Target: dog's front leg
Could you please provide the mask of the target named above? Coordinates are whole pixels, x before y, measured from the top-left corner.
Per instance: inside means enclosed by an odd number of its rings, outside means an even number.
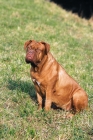
[[[47,89],[46,94],[45,105],[45,109],[46,111],[50,110],[51,106],[51,91],[48,91]]]
[[[52,97],[53,89],[54,85],[53,82],[50,82],[53,84],[51,84],[48,86],[47,87],[46,91],[45,104],[45,109],[46,111],[50,110],[52,102]]]
[[[57,75],[56,73],[54,77],[53,75],[53,77],[49,82],[46,89],[46,93],[45,104],[45,109],[46,111],[50,110],[52,102],[52,97],[54,88],[56,83]]]
[[[42,101],[43,103],[42,98],[38,92],[37,91],[37,95],[38,105],[38,110],[42,109]]]

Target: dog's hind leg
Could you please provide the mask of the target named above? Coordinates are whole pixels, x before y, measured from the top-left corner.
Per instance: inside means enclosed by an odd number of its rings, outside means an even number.
[[[73,99],[73,105],[72,103],[75,113],[80,112],[82,110],[86,109],[88,106],[88,97],[86,93],[85,94],[85,90],[84,92],[81,88],[81,90],[78,90],[75,94],[74,92]]]

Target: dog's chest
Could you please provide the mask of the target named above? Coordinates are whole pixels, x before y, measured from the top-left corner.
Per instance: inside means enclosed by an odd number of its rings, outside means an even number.
[[[33,83],[36,83],[40,88],[40,82],[35,79],[32,79]]]
[[[45,94],[45,85],[41,84],[44,83],[39,81],[39,80],[33,78],[32,80],[34,84],[37,91],[38,92],[43,94],[44,96]]]

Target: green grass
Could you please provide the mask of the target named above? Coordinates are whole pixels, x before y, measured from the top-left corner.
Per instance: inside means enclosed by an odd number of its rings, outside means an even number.
[[[88,21],[84,19],[80,19],[77,15],[67,12],[56,5],[47,1],[41,0],[10,0],[8,1],[4,0],[0,0],[0,56],[0,139],[3,140],[93,140],[93,23],[92,19]],[[74,117],[70,120],[65,118],[67,112],[60,110],[55,110],[51,109],[47,114],[44,110],[40,111],[37,111],[37,102],[34,88],[30,78],[30,65],[25,64],[25,52],[23,48],[25,41],[31,39],[40,41],[42,40],[49,43],[51,46],[51,52],[58,61],[75,80],[85,89],[88,94],[89,98],[89,105],[90,109],[88,111],[84,111]]]

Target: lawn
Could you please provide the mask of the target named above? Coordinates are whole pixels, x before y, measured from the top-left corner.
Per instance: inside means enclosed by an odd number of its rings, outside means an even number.
[[[0,139],[3,140],[93,140],[93,19],[89,20],[82,19],[78,17],[78,16],[64,10],[60,7],[55,4],[50,2],[46,0],[10,0],[8,1],[4,0],[0,0],[0,56]],[[41,111],[37,111],[37,101],[35,92],[30,76],[30,65],[25,64],[25,59],[24,42],[30,39],[32,39],[40,41],[44,41],[50,44],[51,48],[51,52],[59,63],[63,66],[68,73],[76,80],[87,93],[89,98],[89,109],[80,113],[76,115],[71,119],[66,119],[66,114],[69,113],[62,110],[55,110],[51,109],[49,112]]]

